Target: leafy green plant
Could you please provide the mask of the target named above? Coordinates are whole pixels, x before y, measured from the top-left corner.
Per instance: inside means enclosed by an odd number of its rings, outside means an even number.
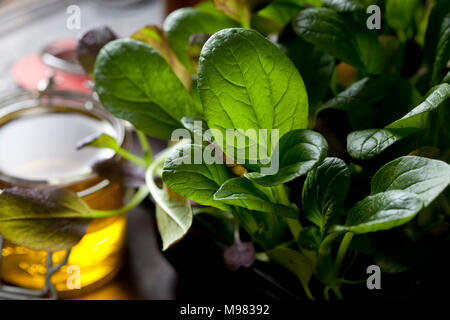
[[[251,265],[255,259],[282,265],[298,279],[310,300],[319,294],[310,288],[313,281],[323,284],[324,298],[330,299],[329,290],[342,299],[341,285],[355,282],[346,271],[352,264],[348,252],[366,252],[361,234],[383,234],[384,230],[401,230],[412,225],[422,228],[422,234],[447,222],[450,215],[446,189],[450,182],[448,132],[450,87],[448,83],[448,15],[441,14],[449,2],[439,0],[434,7],[421,6],[418,1],[376,1],[348,0],[318,1],[250,1],[228,0],[177,10],[166,18],[163,30],[147,25],[130,38],[110,41],[99,51],[94,70],[95,90],[104,106],[112,114],[133,124],[143,147],[144,157],[140,158],[123,150],[106,136],[91,137],[80,146],[110,148],[136,165],[146,169],[146,182],[125,208],[111,212],[91,211],[74,194],[54,190],[42,203],[39,193],[7,188],[0,195],[0,233],[13,242],[39,249],[50,250],[69,248],[79,240],[89,219],[124,213],[151,193],[156,206],[156,218],[164,250],[181,240],[192,226],[193,220],[207,215],[223,224],[224,237],[235,242],[224,254],[225,263],[233,270]],[[145,134],[167,140],[179,128],[186,128],[190,134],[153,159]],[[369,30],[365,25],[365,7],[377,3],[385,13],[382,30]],[[20,234],[21,223],[39,233],[54,232],[54,237],[41,242],[37,236]],[[230,129],[237,131],[245,145],[222,139]],[[407,51],[412,42],[424,58],[414,62]],[[59,219],[70,226],[69,231],[55,230],[50,220]],[[250,134],[261,129],[278,131],[279,138]],[[196,154],[226,161],[209,163],[195,161]],[[430,17],[426,31],[414,16]],[[266,152],[253,157],[247,153],[254,145]],[[279,165],[275,173],[262,170],[275,163]],[[431,147],[436,151],[431,154],[422,151]],[[162,178],[162,185],[156,182],[155,177]],[[246,150],[242,158],[235,154]]]

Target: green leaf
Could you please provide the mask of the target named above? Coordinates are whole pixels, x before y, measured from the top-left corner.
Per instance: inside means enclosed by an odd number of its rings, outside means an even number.
[[[295,64],[301,75],[304,81],[308,96],[309,104],[310,108],[313,108],[319,104],[323,99],[329,88],[333,72],[335,68],[335,58],[309,43],[298,36],[294,35],[285,40],[282,36],[279,40],[278,38],[277,44]]]
[[[80,150],[86,147],[106,148],[114,150],[120,148],[115,138],[103,133],[101,134],[95,133],[92,135],[90,135],[83,139],[79,141],[77,145],[77,149]]]
[[[271,175],[264,174],[257,172],[247,173],[245,176],[249,179],[259,184],[266,186],[271,186],[276,185],[290,181],[305,174],[313,168],[326,157],[328,150],[328,146],[326,141],[320,134],[310,130],[294,130],[284,135],[280,140],[278,147],[272,156],[271,164],[279,163],[279,169],[275,174]]]
[[[385,129],[366,129],[368,130],[355,131],[350,133],[347,138],[347,150],[350,155],[354,158],[364,160],[370,159],[374,157],[383,151],[388,147],[394,143],[402,138],[400,135],[396,135],[395,133]]]
[[[307,219],[314,223],[319,227],[322,234],[324,234],[330,224],[343,208],[343,204],[350,185],[350,171],[343,160],[336,158],[325,158],[325,160],[316,168],[308,173],[307,177],[304,184],[302,194],[302,199],[303,211]]]
[[[0,234],[6,239],[18,245],[35,250],[56,251],[69,249],[78,243],[87,231],[88,225],[93,219],[88,219],[91,213],[86,204],[73,192],[63,189],[24,189],[16,187],[15,188],[0,190]]]
[[[359,0],[322,0],[323,4],[340,12],[351,12],[355,11],[364,10],[366,9],[366,6]]]
[[[384,65],[383,60],[382,51],[378,41],[378,37],[376,33],[371,30],[367,29],[361,29],[360,25],[355,25],[349,24],[352,26],[354,38],[355,38],[359,52],[360,58],[364,65],[365,71],[369,74],[376,75],[382,73]]]
[[[218,138],[219,132],[222,137],[227,137],[227,129],[238,129],[239,134],[246,138],[245,146],[239,144],[238,148],[247,152],[251,145],[256,145],[260,150],[266,150],[269,158],[271,151],[277,141],[272,141],[271,129],[278,129],[280,137],[291,130],[306,128],[308,121],[308,107],[306,91],[301,77],[294,65],[274,44],[255,31],[251,30],[234,28],[220,31],[210,38],[203,48],[200,61],[198,86],[202,103],[205,109],[205,115],[209,128],[213,129],[216,142],[223,151],[227,150],[227,145],[236,148],[234,140],[225,142]],[[255,139],[248,131],[259,133],[258,129],[269,130],[266,137],[262,136]],[[257,160],[265,158],[260,156]]]
[[[304,289],[306,293],[310,299],[314,299],[312,296],[308,286],[313,272],[312,266],[310,260],[306,256],[299,252],[292,249],[282,247],[278,247],[271,250],[266,251],[271,261],[284,267],[294,275],[300,280]]]
[[[205,132],[209,129],[207,124],[205,120],[201,117],[197,116],[191,116],[187,117],[182,117],[181,121],[184,127],[194,134],[198,138],[202,139],[206,136]]]
[[[106,134],[101,134],[95,133],[88,136],[78,142],[77,147],[78,150],[88,147],[105,148],[113,150],[119,155],[123,158],[132,162],[142,167],[146,168],[147,164],[145,160],[121,148],[117,142],[116,139]]]
[[[425,37],[424,50],[424,59],[427,64],[429,69],[432,70],[436,55],[437,46],[439,41],[441,28],[445,17],[450,11],[450,1],[438,1],[433,7],[431,11],[430,15],[428,19],[428,23]]]
[[[298,12],[302,10],[306,0],[275,0],[257,12],[253,17],[253,25],[259,30],[263,30],[267,34],[281,31],[295,16]]]
[[[102,49],[98,57],[95,68],[95,89],[101,101],[106,109],[117,117],[130,121],[136,128],[158,138],[168,139],[173,131],[181,126],[180,119],[184,116],[196,114],[193,100],[164,58],[156,51],[146,44],[136,40],[126,39],[120,39],[109,43]]]
[[[443,83],[447,83],[450,84],[450,70],[446,75],[443,80]]]
[[[248,28],[250,27],[251,11],[251,0],[213,0],[216,9],[224,14],[229,17],[241,23],[242,27]]]
[[[420,2],[419,0],[386,0],[386,20],[388,25],[395,30],[396,30],[401,40],[403,41],[412,36],[414,19],[416,10],[419,8]]]
[[[166,34],[170,46],[175,54],[183,65],[192,73],[194,73],[194,71],[189,60],[189,56],[188,52],[189,48],[189,41],[192,35],[199,34],[207,34],[211,35],[223,29],[236,26],[239,26],[235,21],[225,16],[214,14],[195,8],[183,8],[173,12],[165,19],[163,28]]]
[[[180,240],[189,230],[192,224],[193,216],[189,200],[178,195],[166,187],[156,196],[158,200],[155,199],[155,194],[151,193],[156,202],[156,219],[158,230],[162,240],[162,250],[165,250]]]
[[[300,232],[298,240],[299,244],[302,249],[314,251],[318,251],[321,243],[322,237],[320,230],[316,227],[311,226],[305,228]]]
[[[257,211],[274,214],[290,218],[298,218],[299,214],[298,209],[294,205],[290,206],[279,203],[277,203],[276,191],[272,188],[263,187],[256,184],[246,178],[232,178],[225,182],[214,195],[214,199],[223,203]]]
[[[346,225],[339,225],[332,227],[336,231],[349,231],[355,233],[363,233],[374,232],[382,230],[387,230],[401,225],[412,219],[423,207],[423,202],[413,193],[400,190],[392,190],[390,191],[382,192],[365,198],[359,202],[350,210]]]
[[[442,161],[426,158],[414,156],[405,156],[394,160],[383,166],[375,175],[372,180],[371,185],[372,194],[393,190],[401,190],[416,194],[423,202],[426,207],[450,184],[450,165]]]
[[[371,129],[359,131],[355,131],[349,134],[347,138],[347,149],[349,153],[353,158],[366,160],[372,158],[380,153],[395,142],[421,130],[426,128],[428,124],[428,119],[430,112],[434,110],[444,103],[450,95],[450,84],[443,83],[435,88],[431,94],[420,104],[400,119],[388,125],[383,129]]]
[[[274,248],[284,240],[287,231],[286,225],[281,216],[269,213],[253,211],[240,207],[234,207],[233,211],[239,222],[239,223],[252,238],[252,241],[256,243],[265,250]]]
[[[225,211],[230,211],[230,207],[223,202],[216,201],[213,196],[222,184],[232,177],[224,164],[214,163],[208,165],[202,155],[208,150],[200,145],[189,144],[185,145],[181,144],[175,148],[165,161],[163,169],[163,181],[173,190],[184,197],[206,206],[212,206]],[[196,158],[202,160],[195,163]]]
[[[363,69],[372,74],[376,74],[381,72],[381,52],[378,43],[376,33],[360,26],[349,20],[344,19],[339,13],[329,8],[312,8],[303,10],[293,21],[295,32],[309,42],[313,44],[322,50],[351,65],[359,69]]]
[[[433,85],[439,83],[442,78],[441,72],[447,65],[450,60],[450,13],[448,13],[443,20],[439,35],[439,39],[436,51],[436,55],[433,66],[432,77],[431,84]]]
[[[162,189],[158,187],[154,181],[154,176],[157,170],[159,170],[165,158],[174,149],[170,148],[156,159],[154,161],[149,167],[146,174],[146,182],[152,196],[156,204],[156,219],[159,232],[161,236],[163,246],[163,250],[165,250],[184,237],[192,225],[193,215],[191,207],[188,199],[184,198],[164,185]]]
[[[351,86],[323,104],[321,108],[316,111],[318,113],[323,110],[331,108],[343,110],[347,112],[350,120],[353,127],[358,126],[361,121],[357,109],[368,109],[367,106],[386,97],[393,86],[393,83],[396,79],[390,76],[383,76],[378,78],[370,78],[366,77],[352,84]],[[353,117],[351,116],[357,114]]]
[[[157,26],[153,25],[148,25],[131,34],[131,38],[146,43],[162,55],[186,88],[190,90],[192,84],[192,80],[191,75],[186,68],[182,65],[178,59],[174,54],[169,46],[167,38],[163,30]]]

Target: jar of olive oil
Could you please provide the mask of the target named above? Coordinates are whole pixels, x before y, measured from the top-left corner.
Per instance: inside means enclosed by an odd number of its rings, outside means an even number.
[[[120,183],[109,181],[95,175],[92,169],[94,163],[115,157],[114,151],[107,149],[88,148],[77,150],[77,145],[83,138],[98,133],[105,133],[115,138],[119,144],[126,148],[127,141],[123,123],[106,112],[96,100],[78,93],[63,91],[47,91],[43,92],[22,92],[3,97],[0,101],[0,189],[14,186],[29,188],[63,187],[78,193],[90,208],[98,210],[108,210],[117,209],[123,206],[124,188]],[[90,289],[98,287],[115,276],[120,268],[124,247],[126,224],[126,216],[116,216],[92,221],[87,232],[80,242],[72,248],[68,262],[50,279],[61,296],[68,296],[85,292]],[[5,283],[31,289],[42,289],[45,281],[47,252],[31,250],[14,244],[6,240],[1,253],[0,279]],[[53,253],[53,265],[61,263],[66,255],[66,251]]]

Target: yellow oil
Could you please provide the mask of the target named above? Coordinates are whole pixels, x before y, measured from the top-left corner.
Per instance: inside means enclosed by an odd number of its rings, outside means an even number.
[[[22,179],[42,179],[50,176],[53,180],[64,179],[70,177],[70,171],[80,174],[87,173],[93,161],[110,156],[103,151],[92,151],[82,154],[77,152],[75,146],[78,139],[90,134],[95,130],[107,131],[104,122],[78,113],[73,116],[65,110],[56,115],[52,113],[39,113],[25,116],[2,125],[0,120],[0,150],[8,150],[8,154],[0,153],[0,164],[4,164],[3,168],[14,174],[13,158],[19,159],[17,172]],[[124,248],[126,225],[126,215],[94,220],[90,225],[86,234],[78,244],[73,247],[67,264],[54,274],[51,280],[62,296],[72,296],[97,287],[114,277],[120,269]],[[47,252],[31,250],[6,241],[1,253],[3,257],[0,269],[0,278],[6,283],[32,289],[42,289],[45,282]],[[119,183],[112,183],[82,198],[92,209],[101,210],[117,209],[123,206],[124,189]],[[68,189],[77,192],[85,190],[101,182],[101,178],[91,178],[83,181],[67,185]],[[53,137],[52,140],[35,139],[35,144],[28,144],[24,137],[31,134],[44,137]],[[53,253],[53,265],[62,262],[66,254],[66,251]],[[14,136],[2,135],[2,128],[12,124],[16,126],[26,125],[21,128],[7,128]],[[71,163],[68,167],[61,166],[62,163]],[[48,164],[57,159],[57,165]],[[24,139],[22,144],[13,143]],[[45,121],[46,129],[41,127]],[[66,137],[69,130],[70,138]],[[8,142],[6,138],[14,139]],[[36,164],[35,159],[41,160]],[[22,160],[28,158],[28,162]],[[97,120],[99,126],[95,125]]]

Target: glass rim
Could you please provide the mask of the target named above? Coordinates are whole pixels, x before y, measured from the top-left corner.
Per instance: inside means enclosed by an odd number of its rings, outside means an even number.
[[[79,63],[75,63],[59,57],[54,53],[56,47],[57,50],[57,45],[63,41],[67,41],[72,39],[60,39],[52,42],[47,45],[42,49],[41,54],[41,59],[44,64],[51,68],[62,71],[67,73],[79,75],[84,75],[86,74],[82,67]],[[76,53],[76,49],[74,47],[71,51]]]
[[[66,100],[66,105],[62,102],[57,105],[66,108],[85,112],[109,123],[117,135],[116,140],[121,147],[125,142],[125,127],[123,121],[116,118],[107,111],[104,108],[99,101],[88,95],[74,91],[60,90],[31,91],[16,89],[0,95],[0,120],[16,112],[27,110],[41,106],[53,106],[52,99],[59,99]],[[39,187],[68,187],[86,181],[97,178],[99,176],[93,172],[71,176],[67,179],[55,180],[36,180],[16,177],[0,172],[0,181],[12,186]],[[107,179],[101,179],[99,182],[76,193],[81,197],[87,196],[108,186],[111,182]],[[111,157],[104,160],[107,160],[121,157],[116,153]],[[69,105],[67,102],[81,103],[79,106]]]

